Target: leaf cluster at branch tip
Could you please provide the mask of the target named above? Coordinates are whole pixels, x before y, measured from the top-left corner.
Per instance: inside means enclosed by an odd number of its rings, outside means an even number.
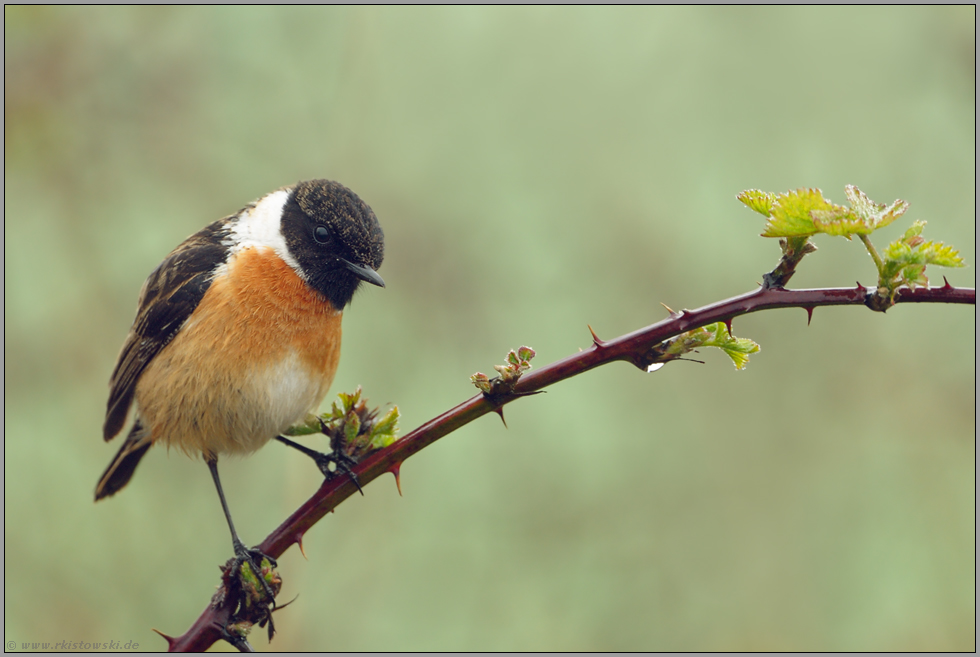
[[[516,351],[510,350],[506,357],[506,364],[493,366],[500,376],[492,378],[481,372],[477,372],[470,377],[471,382],[485,394],[499,394],[511,391],[523,373],[531,368],[530,361],[537,354],[531,347],[523,346]]]
[[[953,268],[965,266],[965,262],[954,248],[939,242],[926,241],[921,235],[926,221],[916,221],[899,240],[893,242],[884,250],[880,284],[892,291],[903,285],[913,288],[928,285],[928,278],[924,275],[927,264]]]
[[[886,309],[893,301],[898,288],[905,286],[912,288],[929,285],[924,271],[927,265],[950,267],[966,266],[956,249],[939,242],[926,241],[921,235],[925,221],[916,221],[899,240],[892,242],[880,256],[868,236],[876,230],[889,225],[906,212],[910,204],[898,198],[889,205],[876,203],[854,185],[847,185],[844,190],[851,207],[838,206],[823,197],[821,190],[813,188],[803,188],[779,194],[754,190],[743,191],[737,197],[744,205],[769,218],[762,236],[785,238],[783,242],[784,258],[788,257],[790,252],[800,253],[810,236],[820,233],[851,238],[856,235],[860,237],[878,269],[878,289],[875,294],[881,298],[875,309]]]
[[[762,236],[767,237],[807,237],[820,233],[843,236],[849,239],[854,235],[866,235],[893,222],[907,210],[908,203],[899,199],[888,205],[874,203],[857,186],[847,185],[844,190],[851,207],[837,206],[823,196],[819,188],[803,188],[779,194],[775,194],[758,190],[745,190],[736,197],[750,208],[769,218]]]

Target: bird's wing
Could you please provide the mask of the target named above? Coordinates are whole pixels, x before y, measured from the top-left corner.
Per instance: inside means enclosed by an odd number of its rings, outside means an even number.
[[[136,385],[142,373],[155,356],[171,341],[195,309],[210,286],[217,267],[227,259],[227,247],[221,242],[226,236],[229,217],[212,224],[186,239],[151,273],[142,287],[135,320],[122,348],[110,381],[110,392],[103,432],[105,441],[111,440],[123,429],[133,402]]]

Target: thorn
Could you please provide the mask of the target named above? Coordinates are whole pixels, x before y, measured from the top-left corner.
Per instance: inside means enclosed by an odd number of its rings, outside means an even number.
[[[396,480],[396,485],[400,496],[403,496],[400,484],[400,472],[401,462],[397,462],[388,469],[388,472],[391,472],[394,476]]]
[[[806,311],[808,315],[808,320],[807,325],[809,326],[811,322],[814,308],[813,306],[803,306]]]
[[[171,652],[177,641],[177,639],[166,634],[154,628],[150,628],[155,632],[166,640],[168,644],[168,648]]]
[[[594,345],[598,348],[600,348],[605,345],[605,342],[598,337],[595,332],[590,325],[587,325],[591,333]]]
[[[944,289],[952,289],[952,287],[949,283],[945,275],[943,276],[945,285],[944,284]]]
[[[507,427],[508,429],[506,421],[504,417],[503,407],[499,407],[495,409],[494,408],[494,412],[499,415],[506,429]]]
[[[547,390],[537,390],[529,392],[511,392],[510,394],[516,397],[520,397],[531,396],[539,394],[543,394],[547,393]]]
[[[674,311],[668,306],[665,303],[661,302],[659,303],[667,310],[669,314],[673,315],[674,313]]]
[[[303,540],[304,534],[302,533],[297,533],[294,538],[295,541],[303,557],[308,560],[303,544]]]
[[[867,290],[859,281],[857,283],[856,281],[857,289],[860,292],[866,292]]]
[[[733,336],[732,326],[733,318],[729,318],[726,320],[724,320],[724,324],[725,324],[729,334],[729,336]]]

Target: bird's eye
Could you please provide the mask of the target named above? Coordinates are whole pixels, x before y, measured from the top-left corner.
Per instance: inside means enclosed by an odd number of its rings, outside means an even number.
[[[330,235],[328,229],[321,225],[315,228],[314,233],[314,237],[317,242],[322,244],[328,242]]]

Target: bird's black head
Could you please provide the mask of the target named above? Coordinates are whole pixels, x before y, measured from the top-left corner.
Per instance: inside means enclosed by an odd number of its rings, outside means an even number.
[[[351,300],[361,281],[384,287],[384,282],[377,273],[384,257],[384,234],[373,211],[353,192],[341,184],[326,180],[312,180],[298,183],[291,192],[282,210],[281,229],[288,249],[306,276],[308,283],[330,301],[335,308],[342,310]]]

